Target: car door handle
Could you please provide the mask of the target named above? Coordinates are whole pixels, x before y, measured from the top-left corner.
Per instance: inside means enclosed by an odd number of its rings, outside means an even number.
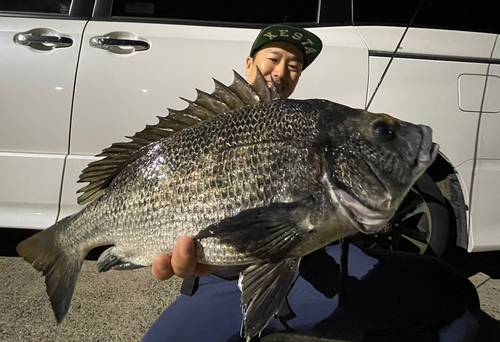
[[[118,53],[126,53],[149,50],[150,44],[146,41],[134,39],[123,39],[104,37],[92,37],[89,44],[93,47],[107,50],[111,52]],[[115,48],[124,48],[122,52],[121,52]]]
[[[19,45],[28,46],[34,49],[45,51],[51,50],[59,48],[65,48],[73,46],[73,40],[72,38],[56,35],[52,32],[40,32],[39,30],[32,30],[32,32],[26,32],[16,34],[14,37],[14,42]],[[34,31],[39,31],[37,32],[33,32]]]

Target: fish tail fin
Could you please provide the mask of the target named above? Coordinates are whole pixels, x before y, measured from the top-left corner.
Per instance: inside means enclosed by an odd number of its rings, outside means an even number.
[[[64,250],[58,241],[58,233],[62,230],[66,229],[74,216],[70,216],[65,218],[43,231],[19,243],[16,249],[18,254],[33,266],[37,270],[42,272],[45,277],[46,288],[57,322],[60,323],[66,315],[68,311],[78,276],[86,254],[75,250]]]

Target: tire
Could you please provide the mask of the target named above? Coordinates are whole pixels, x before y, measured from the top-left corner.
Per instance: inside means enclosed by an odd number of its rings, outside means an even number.
[[[352,238],[352,243],[360,247],[369,248],[379,248],[412,252],[439,257],[443,254],[447,243],[450,229],[449,220],[449,213],[447,203],[437,185],[428,174],[423,174],[414,185],[401,204],[395,215],[391,220],[382,230],[375,234],[371,234],[367,235],[359,233]]]

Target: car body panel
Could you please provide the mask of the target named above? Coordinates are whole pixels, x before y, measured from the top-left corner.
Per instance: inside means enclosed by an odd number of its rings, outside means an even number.
[[[414,121],[432,126],[434,140],[440,144],[441,150],[451,161],[455,166],[473,158],[475,135],[475,130],[470,128],[477,125],[477,113],[468,113],[461,111],[458,105],[457,86],[458,77],[465,72],[467,73],[486,74],[487,65],[471,63],[449,63],[440,61],[401,59],[394,59],[390,70],[387,74],[370,107],[370,111],[388,113],[405,120]],[[371,80],[368,93],[372,94],[390,58],[376,57],[370,57],[370,64]],[[458,137],[463,145],[459,148],[457,144]]]
[[[490,58],[495,43],[496,35],[465,32],[445,32],[437,30],[412,29],[403,43],[405,52],[415,53],[417,50],[420,56],[400,58],[396,55],[370,107],[370,111],[390,113],[402,119],[427,124],[433,128],[434,140],[440,144],[440,149],[452,163],[464,182],[463,186],[466,194],[470,194],[472,165],[481,100],[487,73],[490,69],[488,89],[483,109],[493,113],[483,113],[478,150],[478,159],[472,204],[472,221],[470,222],[468,251],[478,251],[500,249],[500,234],[498,229],[499,215],[500,211],[493,208],[493,203],[500,203],[500,191],[491,191],[500,185],[500,148],[500,136],[497,131],[500,126],[500,117],[497,113],[500,84],[497,80],[498,65],[492,65],[488,70],[488,64],[477,58]],[[368,94],[372,95],[390,58],[371,56],[370,61],[370,82]],[[389,49],[389,44],[374,33],[388,31],[377,28],[373,30],[366,28],[359,28],[360,33],[369,32],[364,38],[369,46],[374,46],[378,49]],[[452,61],[446,61],[447,56],[463,57]],[[464,48],[460,49],[459,42],[463,43]],[[480,47],[476,44],[481,41]]]
[[[55,223],[57,217],[62,174],[65,155],[17,153],[0,153],[0,226],[12,228],[30,228],[43,229]]]
[[[500,65],[491,65],[489,72],[486,94],[484,101],[484,108],[490,110],[490,113],[485,113],[482,115],[478,146],[478,158],[485,159],[491,159],[500,160],[500,135],[499,131],[500,127]],[[482,95],[476,94],[476,103],[481,102]],[[486,77],[483,76],[483,84]]]
[[[1,80],[0,85],[0,102],[3,108],[0,117],[0,227],[23,228],[44,228],[56,222],[58,210],[64,159],[68,151],[69,130],[74,81],[81,37],[86,21],[74,20],[59,20],[1,17],[0,46],[2,47],[0,69]],[[71,47],[57,49],[50,51],[42,51],[14,43],[14,36],[21,32],[26,32],[38,28],[57,31],[72,38],[74,42]]]
[[[500,222],[500,207],[499,203],[500,183],[498,176],[500,172],[500,162],[497,160],[491,160],[479,159],[476,166],[473,192],[472,205],[469,205],[470,192],[470,188],[465,189],[466,202],[469,206],[468,216],[469,224],[468,231],[469,235],[468,252],[479,252],[500,249],[500,229],[498,229],[498,222]],[[473,165],[473,161],[470,160],[456,168],[463,179],[465,185],[470,183]]]
[[[410,28],[405,37],[398,52],[435,55],[463,57],[489,58],[496,38],[496,34],[492,34],[477,32],[472,32],[445,30],[414,28]],[[405,27],[362,26],[357,28],[363,38],[371,51],[386,51],[392,53],[395,49],[405,30]]]
[[[310,31],[320,36],[323,42],[323,50],[315,61],[302,75],[297,88],[292,97],[297,99],[318,98],[323,98],[357,108],[363,108],[366,95],[366,86],[368,78],[368,51],[365,44],[354,27],[324,27],[322,28],[311,28]]]
[[[490,65],[486,94],[483,106],[491,111],[491,113],[484,113],[481,118],[480,129],[478,133],[478,148],[477,161],[472,191],[472,200],[469,206],[470,219],[468,251],[483,251],[500,249],[500,230],[498,226],[500,219],[500,138],[499,130],[500,126],[499,100],[500,88],[500,65]],[[459,170],[463,173],[466,180],[466,184],[470,184],[473,170],[473,159],[460,166]],[[475,104],[480,103],[479,94],[476,94]],[[486,79],[483,74],[483,87]],[[500,49],[497,44],[495,53]]]
[[[492,114],[500,112],[500,90],[500,77],[496,76],[494,70],[491,69],[496,66],[491,66],[487,81],[486,79],[486,74],[469,74],[465,73],[459,76],[458,83],[458,94],[459,108],[465,112],[481,112],[487,114]],[[483,93],[485,93],[484,103],[483,101]],[[484,88],[486,83],[486,92],[484,92]]]
[[[230,68],[234,68],[240,73],[244,73],[244,62],[255,33],[251,30],[223,28],[197,27],[155,24],[103,22],[98,21],[89,23],[85,33],[80,62],[72,125],[71,154],[80,155],[94,155],[115,142],[124,141],[124,137],[144,128],[146,124],[157,124],[157,116],[164,116],[168,114],[167,108],[184,109],[187,105],[178,96],[193,100],[196,96],[195,87],[210,93],[213,88],[212,76],[225,83],[231,83],[233,75]],[[119,54],[91,47],[89,42],[92,37],[104,36],[108,33],[117,31],[132,33],[150,42],[151,46],[149,50],[127,54]],[[90,132],[95,139],[87,139]]]
[[[73,91],[79,48],[79,44],[85,21],[17,18],[9,18],[3,17],[0,34],[0,43],[3,49],[0,67],[0,74],[3,80],[0,84],[0,101],[4,109],[0,118],[0,151],[47,153],[57,153],[66,154],[68,149],[68,137]],[[74,42],[72,46],[67,48],[60,48],[50,51],[40,51],[27,46],[19,45],[14,42],[14,37],[17,33],[26,32],[36,28],[54,29],[72,38]]]
[[[82,183],[78,183],[78,177],[83,169],[90,163],[99,159],[91,156],[69,155],[66,159],[62,190],[61,195],[60,210],[58,220],[75,213],[82,209],[82,206],[77,203],[77,199],[80,194],[76,192],[85,185]]]

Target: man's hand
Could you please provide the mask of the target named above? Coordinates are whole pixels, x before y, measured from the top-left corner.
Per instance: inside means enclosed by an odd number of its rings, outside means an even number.
[[[214,267],[204,264],[196,263],[196,248],[194,239],[187,237],[181,237],[176,243],[171,257],[165,254],[158,254],[153,261],[152,268],[152,276],[159,280],[165,280],[170,279],[174,274],[184,279],[188,278],[193,275],[202,276],[208,275],[212,272]]]

